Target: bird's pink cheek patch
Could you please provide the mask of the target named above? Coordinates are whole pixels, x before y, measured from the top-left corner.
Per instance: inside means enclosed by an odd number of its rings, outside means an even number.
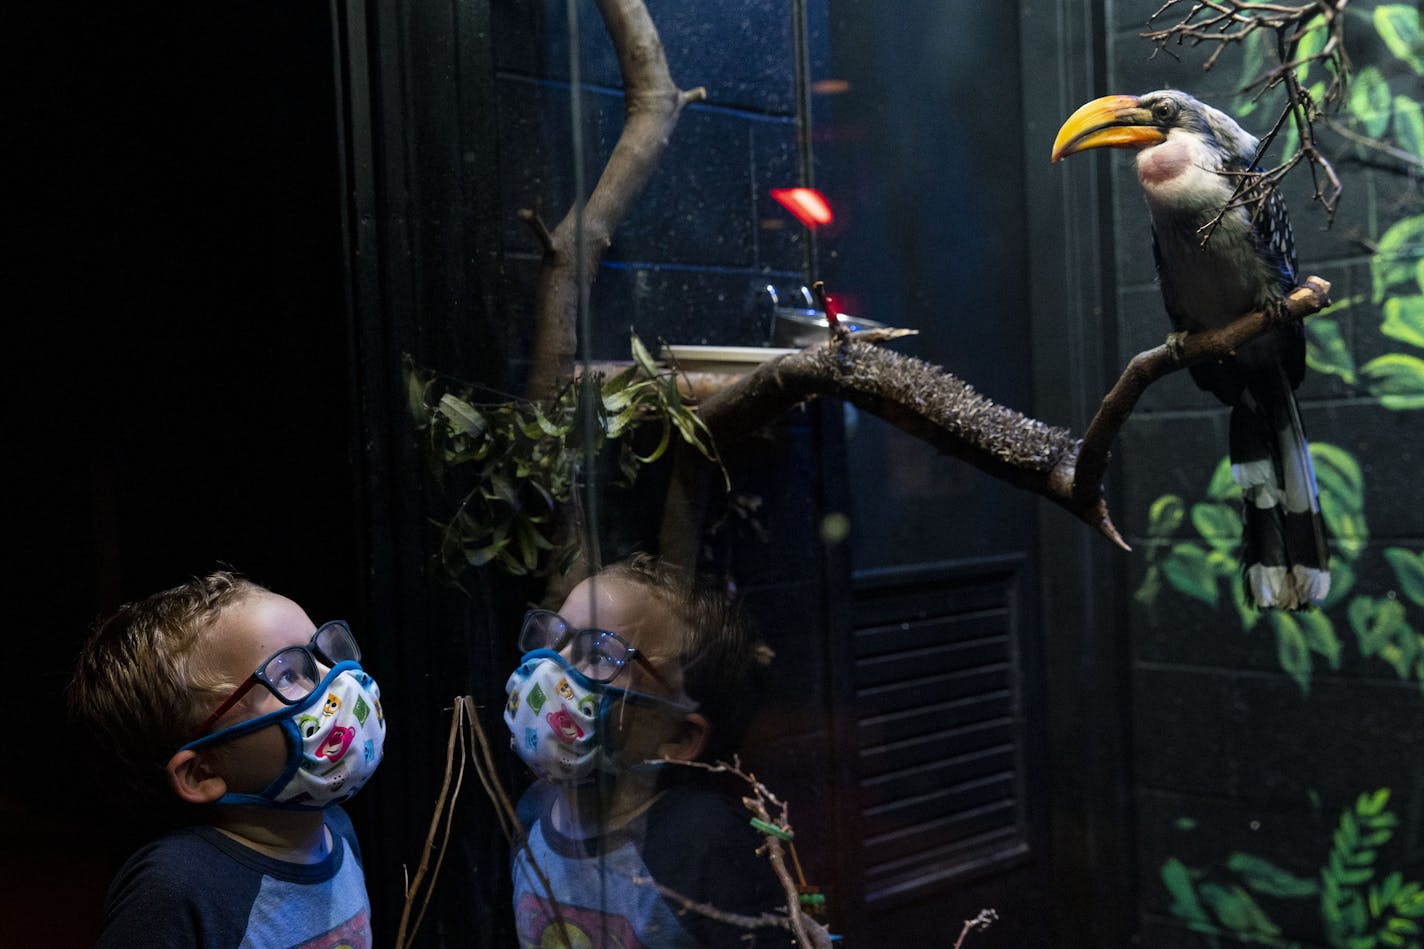
[[[1171,142],[1142,152],[1137,160],[1137,170],[1140,181],[1145,185],[1160,183],[1177,177],[1190,168],[1190,154],[1185,148],[1177,147]]]

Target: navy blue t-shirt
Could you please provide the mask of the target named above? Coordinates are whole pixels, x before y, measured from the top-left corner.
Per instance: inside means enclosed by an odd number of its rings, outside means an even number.
[[[109,888],[98,949],[164,949],[181,947],[275,949],[371,949],[370,905],[351,819],[337,806],[324,812],[332,841],[331,853],[318,864],[301,864],[278,860],[241,845],[212,827],[195,826],[172,832],[140,848],[124,863]]]

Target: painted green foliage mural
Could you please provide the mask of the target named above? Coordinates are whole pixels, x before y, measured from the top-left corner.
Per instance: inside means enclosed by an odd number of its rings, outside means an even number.
[[[1216,608],[1244,631],[1273,634],[1280,666],[1308,696],[1314,674],[1340,668],[1342,652],[1350,648],[1424,690],[1424,550],[1372,543],[1365,502],[1366,469],[1357,457],[1326,435],[1311,446],[1332,553],[1332,591],[1321,609],[1297,613],[1259,612],[1246,604],[1241,584],[1239,491],[1231,479],[1229,461],[1222,459],[1196,501],[1171,494],[1158,497],[1146,512],[1149,566],[1135,599],[1148,610],[1175,597],[1189,597]],[[1310,371],[1333,377],[1351,393],[1373,399],[1383,413],[1412,413],[1424,410],[1424,214],[1419,192],[1424,175],[1424,115],[1418,98],[1424,71],[1424,46],[1418,6],[1388,3],[1346,10],[1352,31],[1370,30],[1387,53],[1380,65],[1357,65],[1350,77],[1345,108],[1334,123],[1347,147],[1387,157],[1399,194],[1373,202],[1369,216],[1379,237],[1369,242],[1369,292],[1345,297],[1306,322]],[[1419,948],[1424,937],[1424,884],[1413,874],[1386,868],[1399,819],[1390,808],[1391,788],[1378,788],[1343,809],[1328,841],[1321,841],[1319,870],[1302,877],[1259,855],[1236,851],[1214,865],[1194,867],[1172,856],[1159,869],[1173,915],[1209,945],[1250,944],[1285,947],[1319,944],[1293,938],[1278,920],[1289,918],[1297,929],[1311,919],[1324,944],[1338,949]],[[1247,51],[1243,88],[1268,59],[1262,42]],[[1302,40],[1295,59],[1306,59],[1325,39],[1318,20]],[[1239,116],[1280,107],[1268,97],[1258,102],[1244,95],[1232,105]],[[1302,87],[1319,99],[1328,78],[1297,70]],[[1361,363],[1354,358],[1364,342],[1376,354]],[[1297,145],[1292,128],[1282,147],[1288,155]],[[1195,821],[1182,817],[1176,829],[1195,831]],[[1359,577],[1378,578],[1369,590]]]
[[[1424,929],[1424,885],[1397,871],[1381,875],[1377,867],[1378,852],[1393,839],[1400,820],[1388,807],[1391,791],[1386,788],[1360,794],[1353,806],[1343,811],[1316,876],[1299,877],[1263,858],[1243,852],[1232,852],[1224,866],[1195,871],[1173,857],[1164,863],[1160,876],[1172,899],[1171,911],[1215,948],[1224,934],[1247,944],[1286,947],[1301,945],[1287,937],[1260,902],[1264,899],[1283,904],[1305,901],[1315,905],[1329,946],[1341,949],[1374,949],[1379,946],[1418,949]]]
[[[1169,494],[1158,498],[1148,511],[1148,570],[1135,597],[1149,607],[1169,591],[1217,606],[1228,602],[1243,631],[1265,626],[1275,635],[1279,664],[1307,691],[1318,663],[1338,670],[1342,648],[1351,641],[1362,655],[1387,663],[1401,679],[1415,680],[1424,692],[1424,550],[1385,546],[1381,553],[1395,580],[1387,590],[1365,591],[1355,585],[1360,558],[1368,553],[1370,535],[1365,508],[1365,475],[1358,458],[1328,440],[1312,442],[1323,516],[1333,544],[1331,593],[1323,609],[1300,613],[1258,612],[1245,603],[1238,554],[1240,541],[1239,490],[1231,480],[1228,460],[1222,459],[1199,501]],[[1416,194],[1424,170],[1424,115],[1417,97],[1424,59],[1417,6],[1384,3],[1370,11],[1348,10],[1350,16],[1368,22],[1393,57],[1390,79],[1379,66],[1364,66],[1351,76],[1347,107],[1338,122],[1352,137],[1401,162],[1400,190],[1416,190],[1410,213],[1388,225],[1372,248],[1370,294],[1339,300],[1306,323],[1309,367],[1314,372],[1333,376],[1393,413],[1424,410],[1424,217]],[[1379,312],[1377,331],[1390,350],[1357,366],[1341,322],[1354,319],[1357,333],[1368,330],[1357,321],[1370,319]],[[1319,20],[1303,39],[1295,57],[1302,60],[1325,40]],[[1325,79],[1310,76],[1302,65],[1299,78],[1317,97],[1324,92]],[[1243,95],[1232,107],[1242,116],[1268,104]],[[1245,57],[1257,72],[1265,51],[1259,45]],[[1191,540],[1174,539],[1186,523],[1196,535]],[[1288,139],[1283,148],[1289,154],[1296,142]]]

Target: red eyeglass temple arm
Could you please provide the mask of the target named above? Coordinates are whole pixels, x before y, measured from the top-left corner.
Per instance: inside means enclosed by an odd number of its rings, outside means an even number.
[[[205,736],[209,730],[222,716],[242,699],[258,682],[257,677],[249,676],[247,680],[232,693],[228,697],[196,730],[190,741],[194,741]]]

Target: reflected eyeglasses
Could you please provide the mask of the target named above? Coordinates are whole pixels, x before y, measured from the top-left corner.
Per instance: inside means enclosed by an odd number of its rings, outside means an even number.
[[[593,628],[576,628],[558,614],[547,610],[530,610],[525,616],[518,643],[520,650],[526,652],[541,648],[561,652],[567,647],[569,651],[569,662],[575,669],[592,681],[605,684],[616,678],[631,660],[637,663],[671,695],[678,691],[652,664],[650,660],[615,632]]]
[[[213,725],[257,685],[262,685],[286,706],[296,705],[310,696],[322,679],[318,661],[329,668],[345,661],[360,661],[360,649],[347,623],[343,621],[330,621],[318,628],[307,646],[284,647],[271,655],[209,715],[196,730],[190,741],[206,736]]]

